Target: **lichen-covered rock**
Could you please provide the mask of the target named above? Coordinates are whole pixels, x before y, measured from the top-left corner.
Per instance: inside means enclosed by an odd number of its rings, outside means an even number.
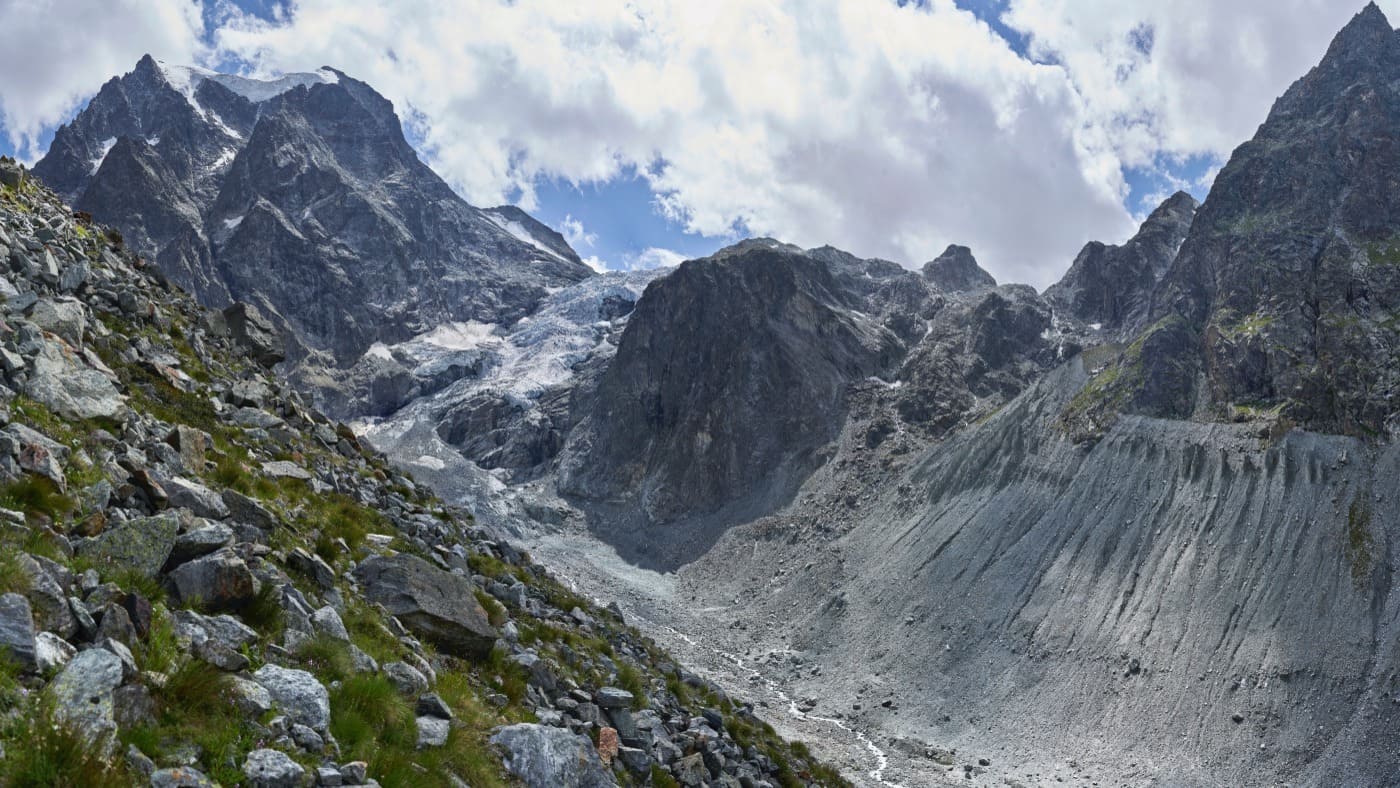
[[[281,710],[291,721],[304,724],[318,731],[325,731],[330,719],[329,693],[310,672],[268,664],[255,671],[252,678],[268,691],[275,707]]]
[[[71,350],[51,342],[45,342],[32,362],[30,376],[24,387],[24,393],[47,406],[64,417],[74,419],[118,419],[126,413],[125,400],[109,377],[83,363]]]
[[[504,727],[496,731],[490,741],[505,752],[507,769],[529,788],[556,788],[560,786],[573,786],[577,788],[610,788],[617,783],[589,739],[564,729],[527,723]]]
[[[248,779],[248,788],[299,788],[306,770],[283,752],[270,749],[256,749],[249,753],[243,765],[243,773]]]
[[[54,703],[55,714],[62,720],[82,731],[90,739],[95,741],[116,730],[113,702],[113,693],[121,684],[123,676],[123,662],[113,653],[104,649],[95,648],[78,653],[50,684],[47,690]]]
[[[130,570],[149,577],[155,577],[168,560],[176,540],[179,528],[179,517],[172,512],[152,517],[138,518],[108,526],[99,536],[75,541],[74,548],[77,554],[91,559],[100,566],[115,570]]]

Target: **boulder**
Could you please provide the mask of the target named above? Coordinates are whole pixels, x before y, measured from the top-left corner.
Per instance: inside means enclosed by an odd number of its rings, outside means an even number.
[[[291,461],[278,461],[263,462],[261,468],[265,474],[279,478],[288,478],[306,481],[311,479],[312,475],[300,465]]]
[[[80,347],[83,343],[86,326],[86,320],[82,303],[76,299],[69,298],[55,299],[40,298],[26,310],[26,317],[39,328],[59,336],[75,347]]]
[[[196,600],[210,610],[233,610],[241,608],[253,600],[260,590],[260,584],[244,560],[230,548],[223,548],[209,555],[184,563],[170,573],[169,580],[178,604],[187,604]]]
[[[490,741],[504,751],[506,768],[529,788],[555,788],[559,786],[573,786],[577,788],[604,788],[618,785],[611,773],[601,760],[591,741],[587,738],[564,729],[525,723],[497,729]]]
[[[375,557],[364,560],[354,571],[354,576],[370,600],[381,604],[419,637],[431,642],[444,652],[457,656],[479,659],[487,658],[498,636],[473,592],[474,586],[468,578],[443,571],[412,555],[399,554],[391,557]]]
[[[136,518],[122,523],[110,525],[96,537],[79,540],[73,545],[78,556],[90,557],[96,564],[115,570],[131,570],[149,577],[155,577],[168,560],[176,540],[179,527],[179,517],[172,513],[152,517]]]
[[[9,657],[27,669],[36,669],[38,665],[32,611],[28,600],[22,595],[15,593],[0,594],[0,654]]]
[[[34,622],[37,629],[52,632],[64,638],[72,637],[77,631],[77,623],[72,613],[62,584],[41,564],[40,560],[28,555],[20,555],[19,563],[28,580],[28,588],[25,594],[30,603],[34,616]]]
[[[306,770],[284,753],[270,749],[258,749],[250,752],[243,766],[243,773],[248,779],[248,788],[299,788]]]
[[[313,612],[310,618],[313,627],[317,633],[342,642],[350,642],[350,636],[340,616],[335,609],[327,605]]]
[[[30,376],[23,388],[25,394],[45,405],[64,418],[79,420],[96,419],[120,419],[126,415],[125,400],[111,380],[104,374],[83,364],[67,349],[54,342],[45,342],[33,360]]]
[[[237,522],[246,524],[264,531],[269,531],[277,526],[277,520],[275,515],[258,501],[234,490],[229,489],[222,492],[221,499],[230,511],[230,518]]]
[[[417,739],[417,748],[422,749],[433,747],[440,747],[446,745],[450,733],[451,725],[449,720],[424,715],[416,717]]]
[[[59,719],[73,726],[91,740],[96,740],[117,728],[114,717],[113,692],[122,684],[123,666],[120,658],[106,649],[94,648],[77,654],[49,685],[48,690],[54,702],[54,710]]]
[[[49,632],[40,632],[34,637],[35,649],[35,668],[40,675],[51,675],[59,671],[68,664],[77,652],[75,647],[59,636]]]
[[[594,700],[598,706],[605,709],[630,708],[634,699],[633,694],[629,691],[614,687],[602,687],[595,693]]]
[[[229,507],[224,503],[219,494],[200,483],[180,477],[173,477],[162,481],[162,486],[166,491],[170,506],[190,509],[196,516],[216,520],[226,519],[230,513]]]
[[[238,302],[223,310],[223,315],[233,339],[259,364],[270,368],[286,359],[284,342],[279,332],[261,313],[256,307],[246,303]]]
[[[179,452],[181,464],[186,473],[199,473],[204,469],[208,444],[205,434],[199,430],[183,425],[177,425],[167,434],[165,441]]]
[[[207,523],[178,536],[175,542],[166,566],[174,567],[200,557],[207,555],[233,543],[234,535],[232,528],[224,523]]]
[[[253,675],[253,679],[267,690],[275,707],[283,712],[291,722],[304,724],[315,730],[324,731],[329,723],[330,715],[329,695],[325,687],[321,685],[313,675],[305,671],[268,664],[258,669]]]
[[[382,670],[386,677],[398,690],[402,694],[411,696],[418,695],[426,691],[429,685],[427,677],[419,670],[403,662],[391,662],[383,665]]]
[[[251,718],[259,718],[274,708],[271,695],[265,687],[254,681],[233,675],[230,679],[230,694],[234,704],[240,712]]]

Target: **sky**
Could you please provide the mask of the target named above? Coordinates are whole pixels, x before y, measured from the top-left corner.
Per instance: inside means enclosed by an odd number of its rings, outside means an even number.
[[[518,204],[560,231],[592,266],[611,269],[669,265],[757,234],[809,247],[824,244],[917,267],[953,243],[966,244],[998,279],[1043,287],[1058,279],[1085,241],[1122,242],[1157,204],[1179,188],[1203,198],[1231,150],[1251,136],[1277,96],[1319,60],[1332,36],[1362,7],[1360,0],[803,0],[588,0],[0,0],[0,151],[32,162],[42,155],[56,127],[77,112],[107,78],[130,71],[142,54],[261,76],[333,66],[367,82],[393,101],[420,156],[473,205]],[[1378,3],[1393,20],[1400,19],[1400,0]]]

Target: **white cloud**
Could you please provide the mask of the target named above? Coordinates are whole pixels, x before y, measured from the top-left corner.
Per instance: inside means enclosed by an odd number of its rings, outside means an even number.
[[[583,257],[583,262],[599,273],[610,271],[636,271],[677,266],[688,258],[684,255],[669,249],[658,247],[649,247],[637,253],[626,255],[618,261],[606,261],[596,256]]]
[[[868,0],[717,0],[699,4],[660,0],[599,0],[587,3],[405,0],[367,0],[350,5],[332,0],[293,0],[277,25],[246,18],[219,32],[218,46],[269,71],[339,65],[404,106],[428,160],[472,202],[490,205],[520,194],[523,207],[533,206],[532,182],[544,175],[582,182],[607,180],[631,168],[646,173],[666,208],[691,230],[720,235],[736,229],[805,245],[829,244],[917,265],[951,242],[971,244],[1000,278],[1047,284],[1090,237],[1121,238],[1130,228],[1119,164],[1107,139],[1084,121],[1084,102],[1061,69],[1023,61],[983,24],[945,0],[921,9]]]
[[[341,67],[394,100],[427,160],[472,203],[489,206],[511,199],[533,209],[537,179],[550,176],[583,185],[641,171],[658,195],[657,209],[692,230],[714,235],[771,235],[800,245],[828,244],[917,266],[951,242],[968,244],[1000,280],[1044,285],[1055,279],[1086,240],[1121,241],[1132,229],[1122,170],[1195,154],[1221,159],[1262,121],[1272,100],[1319,59],[1332,35],[1362,4],[1324,0],[1179,0],[1004,0],[1004,23],[1031,36],[1033,59],[1025,59],[952,0],[929,0],[920,9],[877,0],[601,0],[566,4],[550,0],[288,0],[271,24],[228,9],[213,37],[214,48],[263,72]],[[23,146],[71,111],[77,98],[149,50],[168,60],[198,59],[199,4],[193,0],[66,0],[0,0],[0,111],[11,139]],[[567,223],[560,230],[580,247],[592,235]],[[1400,0],[1386,0],[1383,9],[1400,19]]]
[[[1276,98],[1320,60],[1334,35],[1362,8],[1366,0],[1176,0],[1170,3],[1111,0],[1009,0],[1002,21],[1031,37],[1033,55],[1061,62],[1084,98],[1087,120],[1105,131],[1115,153],[1128,166],[1151,166],[1156,156],[1206,154],[1221,158],[1252,136]],[[1400,19],[1400,0],[1387,0],[1379,4],[1393,22]]]
[[[642,270],[676,266],[685,261],[686,256],[672,250],[658,247],[650,247],[624,261],[623,269],[628,270]]]
[[[36,147],[43,131],[69,119],[79,105],[109,78],[129,71],[145,52],[176,62],[193,62],[201,59],[202,3],[192,0],[0,0],[0,121],[12,146],[25,158],[33,159],[43,154]]]
[[[566,215],[559,230],[564,237],[575,250],[594,246],[597,240],[597,235],[586,230],[581,221],[570,215]]]

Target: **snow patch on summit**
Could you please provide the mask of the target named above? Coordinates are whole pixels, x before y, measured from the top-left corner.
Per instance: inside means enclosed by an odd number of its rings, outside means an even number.
[[[334,72],[324,69],[315,72],[289,73],[268,80],[221,73],[197,66],[176,65],[157,60],[156,64],[169,85],[184,96],[189,104],[200,117],[219,127],[230,137],[240,138],[239,134],[229,127],[216,112],[211,112],[201,105],[195,97],[199,85],[206,80],[215,82],[254,103],[262,103],[297,87],[319,84],[336,84],[340,77]]]

